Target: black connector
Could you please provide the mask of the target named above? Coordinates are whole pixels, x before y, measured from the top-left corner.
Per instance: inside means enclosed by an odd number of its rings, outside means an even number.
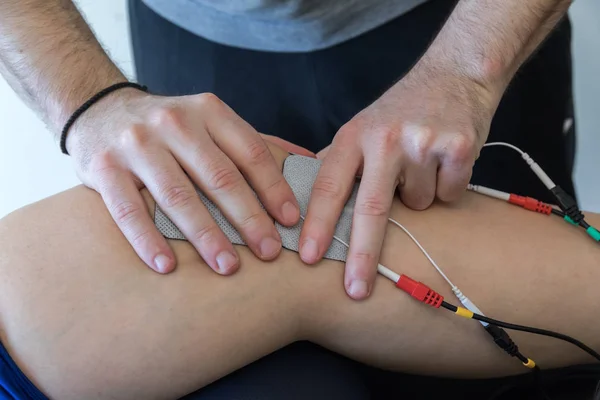
[[[497,326],[489,324],[484,328],[492,337],[497,346],[504,350],[508,355],[515,357],[519,352],[518,346],[514,342],[509,335],[505,330]]]
[[[579,225],[584,218],[584,216],[579,209],[577,204],[573,197],[566,193],[561,187],[557,185],[550,190],[556,200],[558,205],[561,209],[575,224]]]

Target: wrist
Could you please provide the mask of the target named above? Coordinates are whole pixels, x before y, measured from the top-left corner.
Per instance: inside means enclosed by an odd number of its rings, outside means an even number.
[[[50,122],[52,130],[59,135],[65,124],[74,112],[93,96],[105,88],[118,83],[127,81],[127,79],[115,66],[110,66],[108,70],[101,73],[97,70],[92,76],[84,74],[78,74],[69,78],[68,82],[56,86],[56,90],[50,91],[47,97],[47,115]]]
[[[150,96],[146,91],[140,87],[122,87],[114,85],[127,82],[126,79],[103,88],[91,96],[92,100],[86,99],[76,110],[72,115],[74,120],[71,125],[67,122],[62,131],[67,130],[61,134],[61,148],[63,152],[67,150],[69,155],[78,149],[85,149],[85,143],[89,143],[89,135],[86,133],[90,131],[95,138],[101,138],[102,133],[107,126],[110,131],[116,128],[114,122],[119,120],[118,113],[126,112],[136,100]],[[129,117],[128,123],[135,123],[136,121]]]
[[[477,98],[483,107],[493,113],[496,109],[508,84],[508,80],[500,73],[498,68],[490,62],[486,62],[481,65],[473,65],[479,63],[470,63],[456,58],[443,52],[432,46],[413,68],[425,74],[429,78],[434,78],[447,83],[448,87],[462,90],[466,89],[477,94]]]

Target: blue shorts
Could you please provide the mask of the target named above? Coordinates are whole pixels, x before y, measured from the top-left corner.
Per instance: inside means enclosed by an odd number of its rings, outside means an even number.
[[[4,346],[0,342],[0,400],[49,400],[45,395],[38,390],[19,368],[10,356]]]

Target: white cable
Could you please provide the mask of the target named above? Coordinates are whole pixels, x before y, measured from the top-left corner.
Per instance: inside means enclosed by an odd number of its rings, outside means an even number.
[[[483,145],[483,147],[498,146],[502,146],[510,148],[519,153],[535,174],[542,182],[548,189],[553,189],[556,185],[552,180],[534,160],[526,153],[517,147],[509,143],[503,142],[491,142]]]
[[[396,284],[400,278],[400,275],[381,264],[379,263],[378,262],[377,270],[379,274],[392,281]],[[343,240],[335,235],[333,235],[333,239],[337,240],[340,243],[349,249],[350,245]],[[304,221],[305,217],[301,215],[300,214],[300,218]]]
[[[409,237],[417,246],[425,256],[438,272],[451,287],[454,288],[456,287],[445,274],[442,270],[432,258],[420,243],[403,225],[391,218],[388,218],[388,221],[391,222],[404,231]]]
[[[487,196],[505,201],[509,201],[510,197],[510,193],[505,192],[489,188],[484,186],[468,184],[467,189]]]
[[[500,146],[502,146],[510,148],[514,150],[520,154],[521,155],[525,154],[522,150],[515,146],[509,143],[503,142],[491,142],[484,144],[483,147]]]
[[[415,244],[421,251],[438,272],[450,286],[454,294],[464,307],[473,312],[481,315],[485,315],[469,298],[465,296],[457,286],[453,284],[451,280],[446,275],[429,254],[416,238],[404,226],[392,218],[388,218],[388,221],[391,222],[401,229]],[[400,279],[400,275],[381,264],[378,262],[377,271],[378,273],[395,283]],[[349,249],[349,244],[334,234],[333,238]],[[479,321],[484,327],[488,325],[487,322]],[[300,218],[304,221],[305,217],[300,214]]]
[[[409,237],[417,246],[442,277],[444,278],[451,288],[454,294],[464,307],[473,312],[481,315],[485,315],[468,297],[464,295],[458,287],[454,285],[428,253],[416,238],[401,224],[392,218],[388,218],[388,221],[394,224],[406,233]],[[484,327],[488,325],[488,323],[481,321],[479,321]]]

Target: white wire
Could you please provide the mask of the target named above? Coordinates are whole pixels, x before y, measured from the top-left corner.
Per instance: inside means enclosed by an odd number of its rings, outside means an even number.
[[[483,147],[498,146],[502,146],[510,148],[516,151],[521,155],[526,154],[522,150],[515,146],[509,143],[503,142],[491,142],[483,145]]]
[[[392,218],[388,218],[388,221],[391,222],[403,230],[421,251],[438,272],[451,287],[454,290],[458,289],[451,281],[433,259],[417,239],[401,224]],[[391,271],[392,276],[399,276],[398,274],[384,266],[380,264],[378,266],[378,272],[380,273],[389,279],[397,282],[398,279],[394,280],[389,275]],[[349,249],[350,245],[340,238],[334,235],[333,238],[339,242]],[[301,215],[300,217],[304,222],[305,217]],[[380,266],[383,271],[380,271]]]
[[[388,218],[388,221],[393,223],[407,234],[411,240],[415,243],[428,260],[449,285],[453,293],[461,303],[468,309],[473,312],[481,315],[485,315],[468,297],[464,295],[460,289],[452,283],[442,270],[420,243],[404,226],[392,218]],[[396,283],[400,280],[400,275],[379,263],[377,269],[378,273]],[[334,235],[333,238],[349,249],[350,245],[340,238]],[[479,321],[484,327],[488,325],[487,322]],[[300,214],[300,218],[304,221],[305,217]]]
[[[379,274],[392,281],[396,284],[400,278],[400,275],[392,270],[379,263],[378,262],[377,270]],[[350,245],[343,240],[335,235],[333,235],[333,239],[337,240],[340,243],[349,249]],[[300,218],[304,221],[305,217],[301,215],[300,214]]]
[[[405,232],[409,237],[417,246],[425,256],[438,272],[451,287],[454,288],[456,287],[445,274],[420,243],[404,226],[392,218],[388,218],[388,220],[397,226]]]
[[[546,173],[527,153],[523,151],[519,148],[509,143],[503,142],[491,142],[483,145],[483,147],[496,146],[502,146],[507,147],[512,149],[520,154],[523,160],[527,163],[530,168],[545,186],[551,191],[556,185],[552,180]]]

